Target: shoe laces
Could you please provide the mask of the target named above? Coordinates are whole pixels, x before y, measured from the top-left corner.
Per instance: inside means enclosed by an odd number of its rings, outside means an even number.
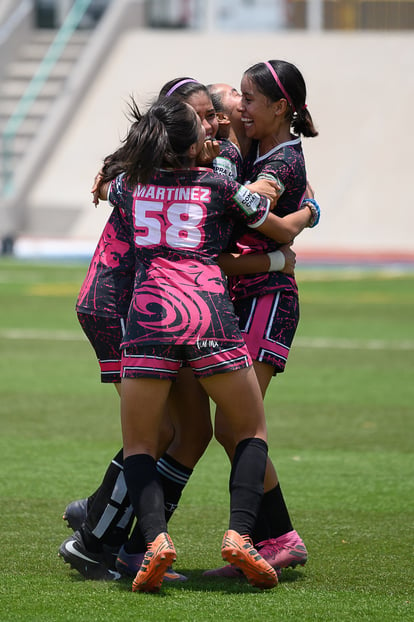
[[[256,546],[257,550],[259,551],[260,555],[268,554],[268,555],[280,552],[282,550],[287,547],[282,543],[275,538],[259,542]]]

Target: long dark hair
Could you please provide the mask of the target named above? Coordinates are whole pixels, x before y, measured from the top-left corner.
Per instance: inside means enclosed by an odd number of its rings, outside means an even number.
[[[189,164],[188,148],[198,140],[198,122],[196,113],[192,108],[177,98],[162,97],[150,106],[146,113],[141,113],[133,97],[131,97],[128,116],[132,123],[121,147],[105,159],[102,171],[103,177],[103,182],[109,181],[124,171],[130,185],[135,186],[138,182],[147,183],[157,168],[179,168]]]
[[[310,137],[316,137],[318,133],[314,126],[312,118],[306,104],[306,85],[303,76],[297,67],[289,62],[281,60],[272,60],[265,62],[257,63],[245,71],[243,74],[253,81],[259,91],[273,102],[285,98],[288,104],[287,113],[287,117],[295,134]]]

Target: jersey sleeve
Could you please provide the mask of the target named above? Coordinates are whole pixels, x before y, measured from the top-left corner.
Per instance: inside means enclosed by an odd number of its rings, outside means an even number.
[[[274,160],[265,164],[256,179],[273,179],[281,184],[283,191],[291,175],[291,170],[289,166],[285,161],[281,160]]]
[[[118,176],[111,182],[109,186],[107,199],[111,206],[122,210],[126,195],[127,191],[126,183],[125,178],[125,174],[123,173]]]
[[[303,181],[303,174],[301,168],[299,173],[298,169],[289,164],[284,158],[276,159],[266,162],[256,179],[274,179],[281,187],[283,191],[280,194],[274,212],[281,217],[298,210],[304,193],[299,189],[302,185],[306,186],[306,176]]]
[[[236,184],[232,184],[234,188],[231,205],[236,217],[250,227],[255,228],[259,227],[266,219],[270,208],[270,202],[267,198],[256,193],[251,193],[248,188],[243,185]]]
[[[223,175],[232,180],[241,180],[242,166],[242,157],[236,145],[228,140],[222,140],[220,143],[220,154],[213,161],[213,169],[216,174]]]

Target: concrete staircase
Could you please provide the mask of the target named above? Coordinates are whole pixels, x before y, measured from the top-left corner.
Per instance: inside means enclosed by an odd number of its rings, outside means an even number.
[[[15,138],[12,142],[7,162],[8,170],[16,173],[20,163],[30,148],[34,140],[42,128],[43,123],[57,99],[64,91],[66,82],[73,68],[89,40],[92,32],[88,30],[76,30],[42,88],[37,98],[33,103],[26,117],[21,124]],[[0,133],[2,133],[8,121],[25,91],[56,35],[56,30],[37,29],[30,32],[26,42],[18,48],[14,58],[7,66],[0,84]],[[0,171],[0,191],[4,184],[6,173],[3,162]]]
[[[112,0],[94,27],[83,26],[74,30],[69,26],[68,30],[60,31],[59,38],[55,39],[58,32],[54,30],[40,29],[34,30],[30,13],[25,14],[25,18],[7,39],[0,37],[0,131],[4,129],[45,54],[52,44],[53,52],[62,52],[52,71],[43,72],[49,76],[46,82],[38,81],[37,86],[42,83],[42,90],[35,89],[37,96],[26,116],[13,143],[13,152],[4,160],[2,152],[4,145],[0,144],[0,255],[11,252],[15,241],[23,236],[60,238],[69,235],[80,218],[84,208],[83,202],[65,202],[60,200],[60,193],[54,188],[45,200],[33,200],[32,192],[54,159],[57,148],[66,130],[78,113],[80,104],[87,95],[104,60],[111,54],[119,38],[125,31],[135,28],[142,28],[145,22],[145,0]],[[30,0],[20,0],[31,9]],[[72,38],[66,39],[70,30]],[[4,176],[4,161],[7,169]]]

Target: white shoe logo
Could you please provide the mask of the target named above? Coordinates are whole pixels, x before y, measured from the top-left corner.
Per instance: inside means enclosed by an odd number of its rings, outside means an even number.
[[[69,540],[65,546],[67,551],[79,558],[94,564],[99,565],[99,562],[92,559],[84,555],[74,547],[75,540]],[[121,578],[121,574],[115,571],[106,568],[107,572],[114,576],[114,580],[117,580]]]
[[[77,550],[74,546],[74,541],[68,541],[66,544],[66,548],[69,552],[73,554],[79,558],[83,559],[91,563],[98,564],[98,562],[84,555]]]

